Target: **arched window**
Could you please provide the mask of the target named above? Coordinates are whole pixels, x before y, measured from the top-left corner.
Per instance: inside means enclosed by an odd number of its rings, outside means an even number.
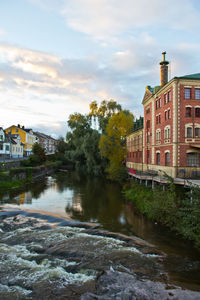
[[[195,117],[198,117],[199,119],[200,115],[200,108],[198,107],[196,107],[195,110]]]
[[[165,127],[164,130],[164,138],[166,139],[170,139],[171,136],[170,127],[169,125]]]
[[[191,117],[192,111],[191,107],[186,107],[186,117]]]
[[[156,164],[159,165],[160,165],[160,152],[157,152],[156,155]]]
[[[170,152],[166,152],[165,155],[165,165],[168,166],[170,165]]]
[[[187,153],[187,166],[195,167],[199,167],[199,153],[195,152],[189,152],[191,153]]]

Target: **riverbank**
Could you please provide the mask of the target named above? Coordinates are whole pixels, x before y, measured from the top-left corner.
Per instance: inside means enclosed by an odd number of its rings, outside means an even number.
[[[0,188],[3,192],[3,190],[16,189],[23,187],[23,186],[51,173],[57,169],[61,166],[61,162],[49,162],[47,163],[39,166],[33,167],[18,167],[6,169],[1,169],[0,172]]]
[[[200,212],[200,189],[192,185],[185,193],[180,196],[176,191],[175,186],[172,181],[168,186],[166,190],[164,191],[158,186],[153,190],[137,183],[138,182],[132,182],[125,185],[123,189],[126,199],[132,203],[139,211],[147,217],[154,221],[158,222],[168,227],[172,230],[183,236],[185,238],[190,240],[194,242],[195,246],[200,250],[200,222],[199,218]]]
[[[147,300],[178,299],[197,300],[200,296],[200,292],[184,289],[172,283],[164,267],[164,262],[167,256],[152,245],[136,237],[130,237],[109,232],[88,224],[34,212],[2,207],[0,211],[0,236],[1,240],[0,251],[0,298],[5,300],[12,299],[54,299],[61,300],[68,299],[73,300],[77,299],[86,300],[102,299],[106,300],[123,299],[143,299]]]

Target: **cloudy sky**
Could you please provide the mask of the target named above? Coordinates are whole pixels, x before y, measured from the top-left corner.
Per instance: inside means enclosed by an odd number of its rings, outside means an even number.
[[[65,136],[67,129],[67,121],[69,114],[76,112],[87,113],[89,109],[89,103],[94,100],[98,101],[114,99],[126,109],[131,110],[136,117],[141,116],[143,112],[141,103],[146,85],[160,85],[159,61],[163,58],[161,54],[165,49],[169,62],[169,77],[180,76],[187,74],[200,73],[200,0],[194,0],[101,0],[0,0],[0,126],[7,127],[13,124],[21,124],[54,136]]]

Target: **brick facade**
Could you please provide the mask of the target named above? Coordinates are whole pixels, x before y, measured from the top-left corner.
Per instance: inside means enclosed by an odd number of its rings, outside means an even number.
[[[200,175],[200,74],[194,74],[181,77],[175,77],[164,85],[153,88],[147,86],[143,100],[144,114],[144,127],[139,131],[134,132],[127,137],[127,167],[145,171],[152,170],[162,173],[162,171],[173,177],[192,177]],[[130,146],[130,141],[138,137],[142,132],[142,143],[139,155],[134,152]]]

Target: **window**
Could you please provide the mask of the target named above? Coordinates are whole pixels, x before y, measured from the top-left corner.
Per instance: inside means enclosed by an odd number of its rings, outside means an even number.
[[[195,138],[199,138],[200,136],[200,128],[195,128]]]
[[[9,145],[6,145],[6,146],[5,150],[8,151],[9,151],[10,147],[9,149]]]
[[[150,135],[147,135],[147,143],[150,143]]]
[[[164,94],[164,104],[167,104],[168,100],[167,98],[167,94]]]
[[[150,112],[150,108],[147,108],[146,110],[146,114],[149,114]]]
[[[147,128],[150,128],[150,120],[147,120],[147,124],[146,122],[147,125]]]
[[[147,158],[149,161],[150,155],[150,150],[147,150]]]
[[[195,88],[195,99],[198,99],[199,101],[200,97],[200,88]]]
[[[165,154],[165,165],[168,166],[170,165],[170,154],[171,153],[167,152]]]
[[[0,139],[2,142],[3,138],[3,135],[0,135]]]
[[[156,131],[156,140],[157,142],[161,140],[161,133],[160,129]]]
[[[170,128],[167,129],[168,134],[168,138],[172,137],[169,135],[171,135],[170,132]]]
[[[0,144],[0,150],[3,150],[3,146],[4,145]]]
[[[185,137],[189,138],[192,138],[192,127],[187,127],[187,136]]]
[[[161,122],[161,115],[159,114],[158,119],[159,125]]]
[[[171,112],[169,108],[168,113],[168,119],[171,119]]]
[[[171,102],[171,91],[169,91],[168,94],[168,102]]]
[[[200,117],[200,108],[198,107],[196,108],[195,109],[195,117]]]
[[[191,88],[185,88],[184,91],[185,99],[191,99]]]
[[[161,106],[161,99],[160,97],[157,101],[156,99],[156,109],[160,108]]]
[[[186,107],[186,117],[191,117],[191,111],[192,111],[191,107]]]
[[[160,152],[156,153],[156,161],[157,165],[160,165],[160,153],[158,153]]]
[[[171,135],[170,131],[170,127],[166,126],[168,127],[165,127],[164,132],[164,138],[166,139],[170,139],[170,135]]]
[[[165,120],[167,120],[167,111],[165,111]]]
[[[198,167],[199,167],[199,153],[193,152],[189,153],[187,153],[187,166]]]

